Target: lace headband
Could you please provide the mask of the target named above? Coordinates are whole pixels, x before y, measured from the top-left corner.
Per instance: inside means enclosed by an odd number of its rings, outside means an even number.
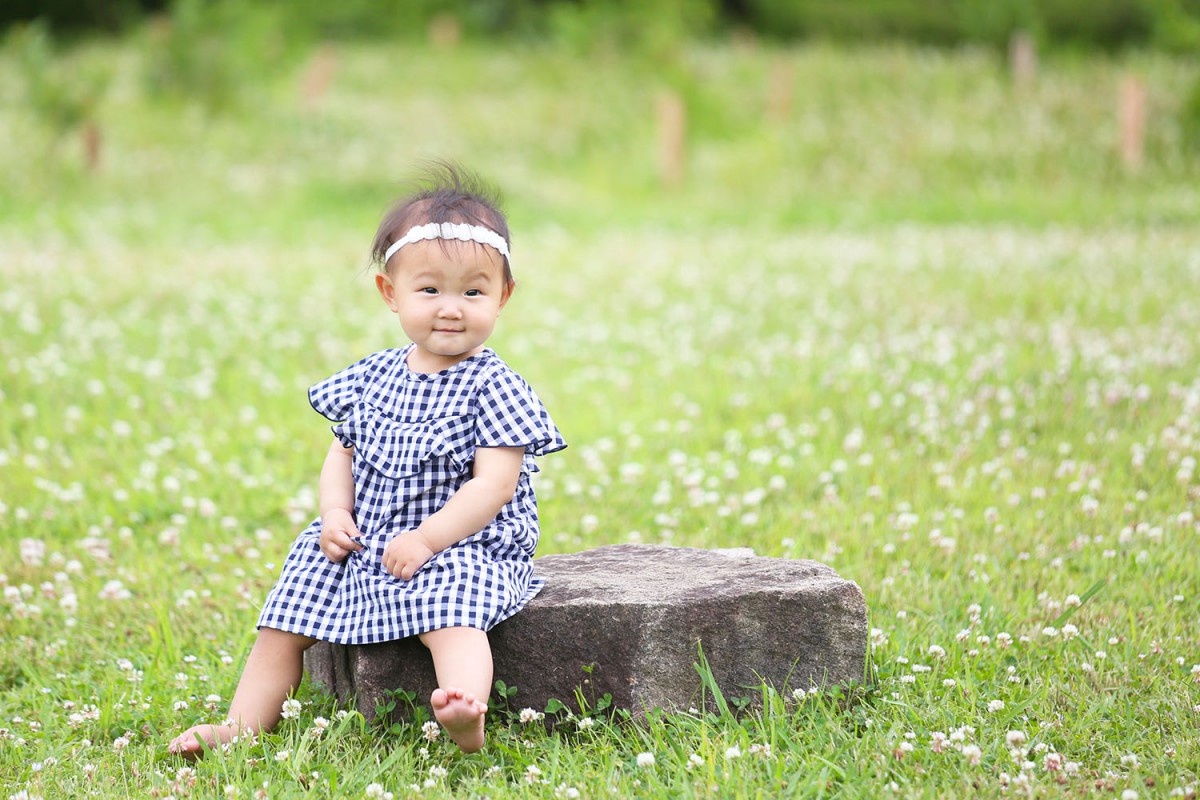
[[[496,232],[484,227],[474,225],[455,223],[429,223],[409,229],[401,238],[390,245],[384,254],[383,263],[386,264],[394,254],[404,246],[421,241],[434,239],[471,241],[493,247],[511,264],[508,243]]]

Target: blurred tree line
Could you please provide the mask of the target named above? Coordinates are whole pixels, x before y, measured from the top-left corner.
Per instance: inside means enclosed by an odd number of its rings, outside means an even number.
[[[709,36],[732,30],[783,40],[814,38],[841,40],[899,39],[934,45],[980,44],[1004,48],[1015,30],[1024,31],[1042,45],[1109,49],[1136,46],[1190,53],[1200,48],[1200,0],[336,0],[257,0],[249,4],[229,0],[203,0],[206,6],[240,6],[261,11],[268,6],[297,37],[330,39],[425,36],[433,24],[450,19],[463,36],[558,37],[569,41],[599,39],[634,44],[664,36]],[[0,4],[0,29],[22,21],[42,20],[57,37],[102,32],[120,32],[174,8],[178,0],[7,0]]]

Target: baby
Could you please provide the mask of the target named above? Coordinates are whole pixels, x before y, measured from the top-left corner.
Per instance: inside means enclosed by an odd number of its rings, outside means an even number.
[[[514,291],[507,221],[493,196],[472,176],[449,164],[435,167],[423,189],[402,200],[381,222],[373,244],[377,289],[411,343],[370,355],[309,389],[311,406],[336,424],[320,477],[320,517],[298,535],[258,620],[259,630],[224,723],[193,726],[170,742],[169,751],[191,759],[236,737],[272,728],[281,719],[282,704],[301,682],[304,650],[317,641],[364,645],[417,635],[431,653],[439,686],[429,699],[436,719],[464,752],[478,751],[485,744],[484,723],[492,680],[492,660],[487,631],[522,608],[543,587],[531,565],[540,530],[531,474],[538,470],[533,458],[565,448],[564,440],[533,389],[485,345]]]

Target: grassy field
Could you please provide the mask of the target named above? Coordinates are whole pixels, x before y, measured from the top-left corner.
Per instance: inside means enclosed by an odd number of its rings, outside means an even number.
[[[99,168],[88,170],[78,129],[57,130],[35,107],[13,48],[0,51],[0,550],[0,797],[352,797],[1193,796],[1200,783],[1200,294],[1200,160],[1183,152],[1176,113],[1197,65],[1155,56],[1045,58],[1035,84],[1016,88],[993,53],[711,45],[682,48],[669,70],[643,59],[545,49],[359,45],[314,52],[286,71],[245,76],[223,110],[148,88],[151,53],[135,41],[86,46],[63,58],[63,74],[106,76],[93,113],[101,141]],[[542,554],[633,540],[705,547],[750,546],[762,555],[821,559],[863,587],[870,608],[875,684],[771,699],[763,714],[654,716],[644,726],[599,714],[546,729],[521,719],[521,693],[496,706],[487,749],[467,758],[417,725],[382,731],[305,684],[299,714],[256,742],[189,768],[166,755],[164,742],[194,722],[219,720],[236,683],[258,610],[293,536],[313,515],[328,425],[307,407],[306,386],[402,336],[375,296],[366,256],[378,216],[420,158],[455,157],[499,182],[510,204],[518,288],[492,345],[537,388],[572,446],[542,462]],[[669,87],[688,101],[687,176],[673,189],[658,180],[655,101]],[[1116,159],[1118,85],[1134,73],[1148,86],[1146,164],[1131,174]]]

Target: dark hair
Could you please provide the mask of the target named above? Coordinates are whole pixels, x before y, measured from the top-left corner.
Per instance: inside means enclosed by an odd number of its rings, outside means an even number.
[[[491,229],[502,237],[512,250],[507,219],[500,207],[500,197],[497,189],[477,175],[462,168],[453,162],[440,161],[429,164],[423,173],[413,181],[414,189],[396,203],[380,222],[371,249],[372,260],[381,269],[386,268],[384,257],[388,248],[414,226],[430,223],[450,223],[479,225]],[[504,281],[508,285],[515,283],[508,258],[504,258]],[[448,246],[446,240],[439,240],[443,247]]]

